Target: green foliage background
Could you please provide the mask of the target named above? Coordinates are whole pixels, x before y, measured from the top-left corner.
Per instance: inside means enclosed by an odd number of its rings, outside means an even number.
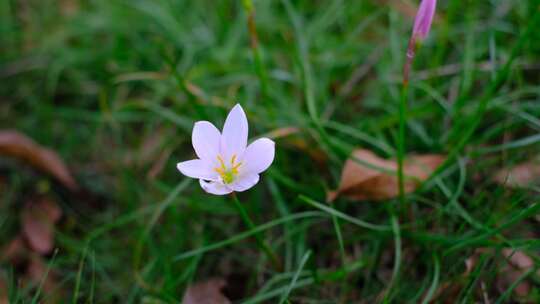
[[[497,283],[506,262],[500,252],[503,247],[523,251],[538,261],[539,186],[514,190],[495,184],[492,177],[500,169],[534,158],[540,151],[540,42],[538,1],[477,1],[441,0],[432,33],[418,53],[412,75],[406,143],[408,153],[438,153],[452,156],[444,170],[407,199],[415,221],[400,213],[399,227],[392,226],[391,215],[398,200],[359,203],[341,199],[324,209],[326,192],[337,187],[343,164],[352,150],[360,146],[387,158],[395,157],[401,72],[413,18],[398,8],[416,1],[260,0],[253,2],[258,48],[251,48],[247,12],[238,0],[1,0],[0,5],[0,127],[20,130],[42,144],[58,151],[85,190],[75,195],[23,165],[2,160],[0,170],[5,177],[0,206],[1,239],[5,244],[18,232],[20,207],[30,191],[55,196],[65,214],[55,233],[58,252],[47,260],[58,277],[67,303],[179,303],[188,284],[211,277],[224,277],[228,283],[225,293],[234,301],[275,303],[287,296],[291,303],[419,302],[445,285],[459,286],[454,302],[470,303],[482,299],[482,284],[492,301],[519,301],[512,290]],[[210,196],[177,172],[174,164],[193,157],[190,135],[194,121],[208,120],[221,125],[229,109],[239,101],[247,112],[252,139],[282,128],[297,128],[297,133],[278,139],[275,162],[256,187],[238,196],[257,225],[265,224],[263,237],[284,262],[284,271],[275,271],[252,240],[228,197]],[[36,288],[16,288],[17,270],[3,261],[0,274],[10,283],[13,303],[25,303],[34,297]],[[523,301],[540,302],[539,279],[534,268],[523,277],[533,288]],[[465,276],[465,262],[478,248],[487,248],[475,268]],[[359,220],[388,228],[376,231]]]

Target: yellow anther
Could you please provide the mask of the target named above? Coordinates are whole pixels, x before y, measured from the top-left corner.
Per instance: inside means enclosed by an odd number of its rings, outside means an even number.
[[[223,158],[219,155],[218,154],[217,159],[219,163],[219,167],[214,168],[214,171],[217,172],[220,176],[223,182],[227,184],[232,183],[236,177],[239,173],[238,168],[241,166],[242,162],[236,163],[237,157],[238,156],[234,155],[233,155],[230,160],[230,165],[229,169],[225,164],[225,160],[224,162]]]
[[[222,168],[214,168],[214,169],[218,174],[222,175],[226,174],[225,173]]]
[[[218,155],[217,158],[220,163],[222,169],[226,169],[225,163],[224,162],[221,156]]]

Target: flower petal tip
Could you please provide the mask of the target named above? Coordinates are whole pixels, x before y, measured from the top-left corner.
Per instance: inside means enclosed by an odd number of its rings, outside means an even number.
[[[418,40],[424,40],[428,35],[430,31],[436,9],[437,4],[437,0],[422,0],[418,9],[413,29],[413,39]]]
[[[240,103],[236,103],[233,107],[230,112],[237,111],[239,111],[244,112],[243,108]]]

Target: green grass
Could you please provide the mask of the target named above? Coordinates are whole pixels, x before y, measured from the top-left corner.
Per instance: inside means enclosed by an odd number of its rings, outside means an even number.
[[[519,277],[533,286],[525,300],[512,291],[519,282],[500,288],[496,283],[506,261],[500,251],[508,247],[528,253],[538,265],[540,196],[537,189],[510,189],[496,184],[491,177],[500,169],[536,157],[540,151],[540,40],[539,1],[478,1],[440,0],[433,32],[418,51],[412,71],[405,128],[405,153],[439,153],[449,155],[447,162],[417,192],[406,196],[407,210],[399,210],[399,198],[383,202],[338,200],[326,205],[326,192],[337,187],[343,164],[352,150],[360,146],[387,158],[397,157],[400,119],[401,71],[413,21],[394,7],[377,1],[313,0],[234,1],[230,0],[40,0],[0,0],[0,129],[18,129],[62,156],[85,191],[74,195],[52,180],[19,163],[0,158],[0,246],[18,235],[21,208],[31,193],[44,193],[56,198],[65,213],[55,233],[57,251],[46,258],[50,272],[56,274],[65,303],[179,303],[188,284],[213,277],[226,278],[225,294],[236,303],[403,303],[427,303],[431,297],[441,302],[449,299],[437,298],[440,286],[458,286],[453,303],[481,302],[483,285],[491,302],[540,302],[540,278],[533,268]],[[255,188],[237,196],[255,226],[246,226],[230,197],[211,196],[176,171],[176,162],[192,158],[191,129],[196,120],[210,120],[220,127],[229,109],[239,101],[248,114],[251,139],[280,128],[295,127],[300,132],[276,140],[276,160]],[[2,260],[0,277],[9,283],[12,303],[38,302],[45,294],[38,286],[16,287],[22,270]],[[487,248],[472,270],[465,275],[465,262],[478,248]],[[259,43],[253,48],[248,16],[253,16]],[[264,247],[276,253],[284,269],[274,267]]]

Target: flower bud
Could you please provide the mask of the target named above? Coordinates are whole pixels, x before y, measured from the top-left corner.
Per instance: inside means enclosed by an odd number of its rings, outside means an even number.
[[[418,42],[425,39],[430,32],[431,26],[436,8],[437,0],[422,0],[417,13],[413,29],[413,39]]]

